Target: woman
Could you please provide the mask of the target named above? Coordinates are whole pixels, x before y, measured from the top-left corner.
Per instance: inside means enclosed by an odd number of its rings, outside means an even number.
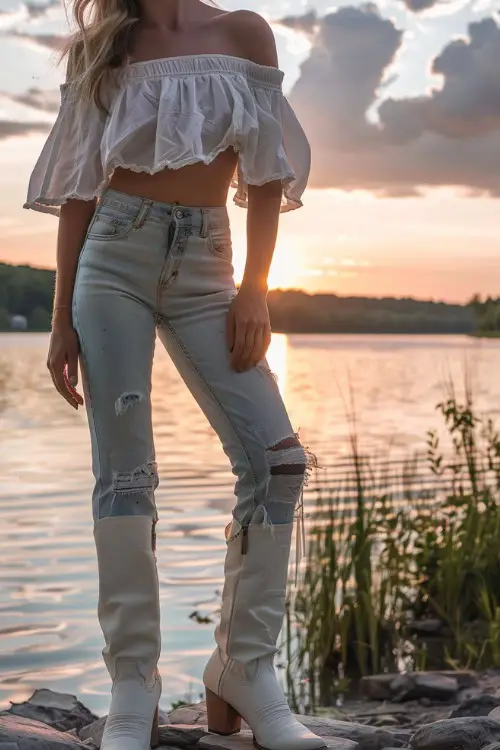
[[[156,507],[153,494],[158,483],[151,424],[150,384],[155,336],[159,337],[222,442],[237,477],[234,517],[228,533],[221,618],[215,634],[217,646],[204,672],[209,729],[222,735],[238,732],[242,716],[252,728],[257,746],[269,750],[314,750],[325,745],[292,717],[272,664],[283,616],[293,519],[306,472],[306,454],[292,428],[265,356],[270,339],[266,292],[280,209],[297,208],[308,177],[310,153],[305,137],[282,93],[273,34],[263,18],[247,10],[227,13],[196,0],[74,0],[78,32],[68,45],[68,65],[59,115],[32,175],[26,206],[58,215],[57,279],[48,366],[57,390],[75,409],[84,402],[76,389],[78,356],[91,435],[94,479],[93,512],[99,574],[99,617],[106,644],[102,653],[113,683],[111,704],[103,739],[102,750],[142,750],[158,743],[157,708],[162,686],[157,667],[160,651],[160,613],[155,548]],[[248,207],[247,256],[242,285],[235,290],[226,201],[235,172],[237,204]]]

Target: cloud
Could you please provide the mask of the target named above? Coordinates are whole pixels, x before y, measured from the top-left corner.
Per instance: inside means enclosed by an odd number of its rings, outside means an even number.
[[[24,122],[0,120],[0,141],[10,137],[28,135],[36,133],[45,133],[50,129],[50,125],[46,122]]]
[[[460,39],[451,42],[433,62],[432,70],[443,77],[442,89],[432,91],[429,96],[416,99],[387,100],[379,109],[381,121],[389,128],[397,129],[402,134],[409,134],[412,129],[429,130],[449,137],[464,138],[477,136],[500,129],[500,30],[495,21],[490,18],[469,25],[469,40]]]
[[[61,6],[60,0],[48,0],[43,3],[37,3],[26,0],[23,4],[28,14],[32,18],[37,18],[45,16],[51,8]]]
[[[301,16],[288,16],[281,19],[278,23],[282,26],[307,33],[312,33],[316,28],[318,24],[318,18],[316,12],[312,10]]]
[[[62,35],[46,33],[27,33],[14,30],[9,32],[9,36],[26,43],[44,47],[50,49],[50,50],[61,51],[68,38]]]
[[[290,94],[290,99],[310,139],[313,151],[312,187],[367,188],[385,195],[412,195],[424,186],[449,185],[500,195],[500,29],[493,17],[469,25],[469,38],[451,41],[433,61],[432,72],[442,76],[442,86],[425,96],[383,100],[377,107],[387,72],[401,45],[403,36],[392,20],[383,18],[373,3],[358,7],[343,7],[317,20],[314,29],[307,15],[295,19],[295,27],[309,34],[312,40],[311,54],[301,67],[301,74]],[[292,26],[294,20],[288,17],[285,24]]]
[[[39,23],[40,20],[51,15],[52,8],[62,8],[62,3],[58,0],[48,0],[44,3],[31,2],[31,0],[26,0],[26,2],[21,2],[15,10],[8,10],[0,9],[0,29],[7,32],[14,31],[19,23],[30,24],[30,22]]]
[[[9,95],[10,100],[16,103],[35,109],[50,113],[57,113],[60,105],[60,94],[59,90],[43,90],[36,88],[31,88],[24,93],[17,95]]]
[[[412,11],[417,13],[428,9],[432,7],[437,4],[438,0],[404,0],[405,5]]]

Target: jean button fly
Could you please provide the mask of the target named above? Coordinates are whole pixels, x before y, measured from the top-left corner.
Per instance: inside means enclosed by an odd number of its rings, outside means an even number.
[[[179,219],[183,218],[183,213],[180,209],[176,209],[174,214],[175,216],[175,218]]]

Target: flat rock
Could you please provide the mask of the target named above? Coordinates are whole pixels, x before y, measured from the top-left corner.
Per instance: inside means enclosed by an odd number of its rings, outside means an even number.
[[[207,711],[205,702],[201,702],[196,704],[185,706],[175,709],[169,713],[169,723],[173,725],[181,724],[184,725],[195,725],[199,724],[203,725],[207,725]]]
[[[493,710],[500,706],[500,697],[486,694],[478,695],[464,701],[450,713],[450,718],[455,718],[469,716],[473,716],[477,717],[490,715]]]
[[[191,725],[164,725],[160,724],[159,731],[160,745],[169,747],[184,748],[194,747],[199,741],[203,737],[208,734],[208,730],[201,726]],[[78,736],[81,741],[90,741],[95,748],[100,748],[107,716],[100,718],[88,726],[80,730]]]
[[[27,701],[20,703],[11,702],[9,713],[42,722],[61,731],[67,731],[71,729],[78,730],[94,721],[97,717],[79,701],[74,695],[55,692],[49,689],[40,689],[35,691]]]
[[[99,748],[100,746],[107,716],[96,719],[95,721],[79,730],[77,735],[82,742],[88,741],[92,743],[95,747]]]
[[[169,713],[159,708],[159,724],[162,725],[167,724],[171,724],[170,717]]]
[[[456,697],[458,691],[474,688],[478,683],[477,673],[465,670],[459,671],[444,670],[438,671],[419,672],[398,674],[388,673],[363,677],[360,682],[360,690],[363,696],[371,700],[415,700],[425,697],[431,700],[449,700]]]
[[[199,743],[202,739],[208,736],[208,730],[202,726],[182,725],[167,725],[159,727],[160,745],[171,745],[180,748],[184,748],[193,747]]]
[[[238,734],[227,737],[211,734],[205,735],[200,741],[198,746],[201,750],[216,750],[220,747],[220,750],[255,750],[253,743],[253,734],[248,730],[244,730]],[[325,739],[325,746],[331,750],[357,750],[357,746],[356,742],[342,738],[334,738],[330,737]]]
[[[415,682],[413,676],[410,674],[397,674],[389,684],[390,700],[397,702],[416,699],[415,692]],[[421,695],[420,694],[419,698],[426,697]]]
[[[363,677],[360,682],[360,692],[367,698],[374,700],[390,700],[392,696],[392,692],[390,686],[396,675],[390,673],[384,674],[374,675]]]
[[[88,749],[89,745],[83,743],[72,735],[58,730],[42,722],[16,715],[6,711],[0,714],[0,750],[77,750]]]
[[[396,745],[405,741],[409,738],[409,734],[396,731],[390,733],[375,727],[358,723],[308,715],[296,715],[297,720],[309,729],[326,740],[333,739],[346,739],[356,743],[375,735],[392,745]],[[207,720],[206,713],[206,706],[203,702],[192,706],[182,707],[171,712],[169,717],[171,725],[182,723],[192,725],[206,725]],[[244,732],[249,729],[247,723],[242,723],[243,732],[238,735],[234,735],[229,739],[234,741],[235,737],[245,737]],[[218,735],[209,735],[210,739]]]
[[[457,678],[435,673],[423,673],[414,673],[412,677],[414,684],[414,693],[413,698],[416,699],[423,697],[433,700],[447,701],[453,699],[457,695],[459,688],[459,684]]]
[[[496,708],[495,708],[489,713],[489,717],[493,719],[499,723],[500,725],[500,707]]]
[[[460,690],[465,690],[476,687],[479,683],[477,672],[470,671],[466,669],[458,669],[455,671],[452,669],[437,673],[443,675],[446,677],[454,677],[457,682]]]
[[[400,750],[401,746],[395,748],[392,744],[388,745],[386,740],[381,736],[377,735],[373,735],[372,737],[366,738],[360,742],[356,746],[356,750]]]
[[[410,743],[412,750],[478,750],[489,743],[500,740],[500,724],[488,717],[463,717],[455,719],[446,719],[422,726],[412,737]]]
[[[302,724],[321,737],[327,739],[332,737],[346,739],[359,743],[363,741],[371,740],[377,743],[379,748],[400,745],[408,739],[408,733],[402,733],[398,731],[391,732],[368,725],[361,724],[353,722],[310,716],[295,716]]]

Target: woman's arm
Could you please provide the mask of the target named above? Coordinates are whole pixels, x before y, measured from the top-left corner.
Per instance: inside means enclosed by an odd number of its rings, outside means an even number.
[[[74,389],[78,382],[78,357],[79,349],[77,335],[73,328],[71,310],[74,285],[79,258],[89,224],[95,208],[95,201],[71,200],[61,206],[57,243],[57,266],[52,328],[47,364],[56,388],[66,401],[76,409],[83,404],[82,396]]]
[[[229,311],[228,326],[228,344],[232,355],[231,360],[232,367],[238,371],[250,369],[263,359],[270,343],[271,333],[267,301],[267,282],[276,242],[282,193],[281,181],[273,181],[260,186],[248,185],[247,252],[244,274],[240,289]],[[259,15],[250,11],[240,11],[232,14],[237,20],[240,44],[245,53],[245,57],[261,65],[277,67],[278,61],[274,36],[267,22]]]
[[[231,353],[231,366],[238,371],[250,369],[263,359],[270,343],[271,333],[269,316],[267,304],[268,276],[275,248],[282,191],[281,182],[270,182],[263,186],[249,186],[248,193],[247,238],[247,253],[244,274],[239,291],[230,308],[228,318],[228,343]]]

